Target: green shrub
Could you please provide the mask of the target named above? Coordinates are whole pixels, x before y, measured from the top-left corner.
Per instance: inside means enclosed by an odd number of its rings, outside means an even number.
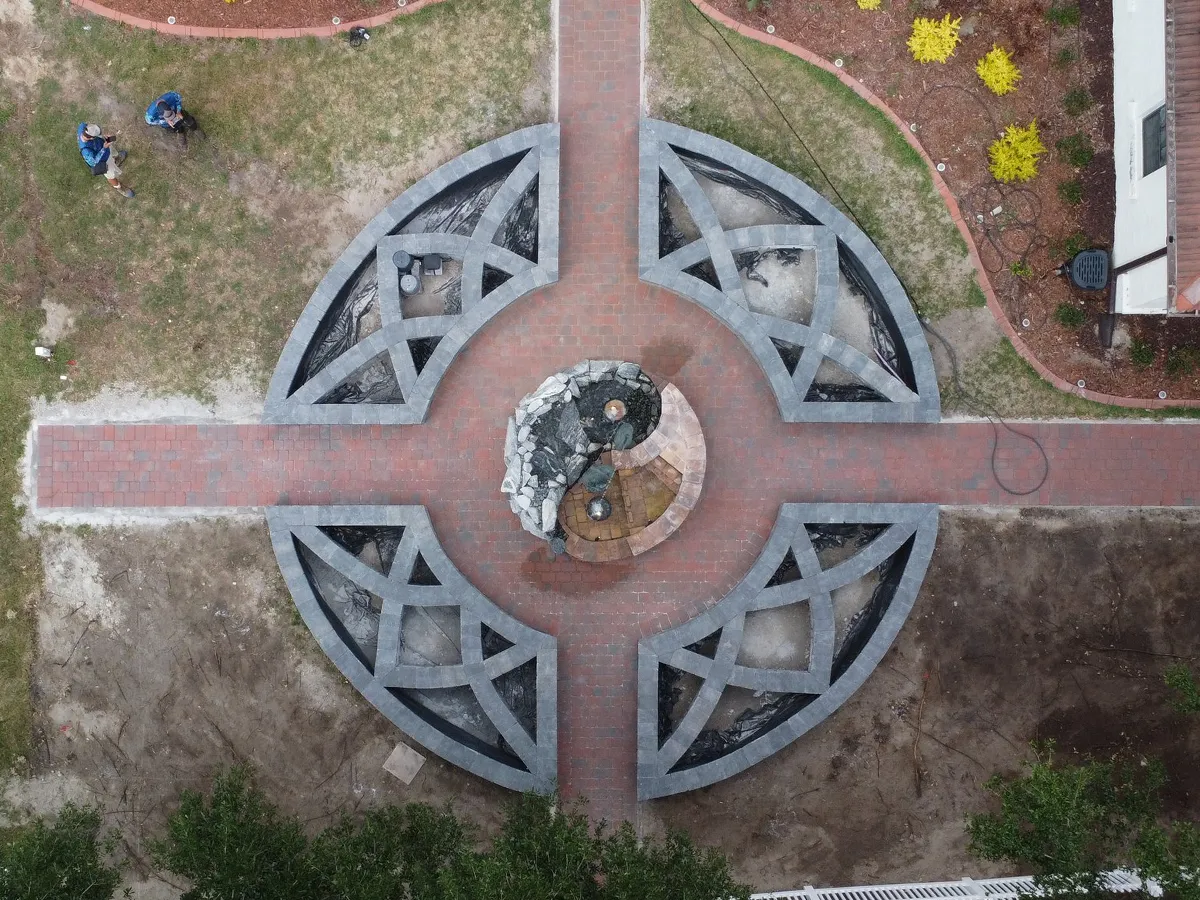
[[[1127,866],[1143,879],[1157,879],[1166,897],[1194,900],[1199,892],[1195,872],[1200,863],[1200,832],[1192,822],[1164,820],[1162,794],[1168,776],[1158,759],[1116,757],[1102,760],[1085,760],[1079,765],[1055,765],[1052,743],[1033,745],[1034,760],[1027,762],[1027,774],[1011,777],[992,776],[984,786],[999,800],[997,812],[968,816],[969,850],[986,860],[1003,861],[1020,870],[1033,872],[1036,890],[1030,895],[1079,898],[1108,896],[1105,872]]]
[[[1077,132],[1058,141],[1056,147],[1059,154],[1066,163],[1076,169],[1084,168],[1091,162],[1095,155],[1094,147],[1087,135],[1081,132]]]
[[[110,900],[120,880],[119,870],[106,864],[105,858],[113,852],[116,840],[115,834],[100,837],[101,818],[98,810],[66,804],[50,827],[41,822],[17,830],[17,834],[0,848],[0,896],[7,900],[48,900],[53,897],[68,900]]]
[[[1015,276],[1023,278],[1031,277],[1035,272],[1025,259],[1023,259],[1018,261],[1014,262],[1009,265],[1009,271]]]
[[[1024,128],[1013,125],[1008,126],[1003,137],[993,142],[989,148],[990,170],[993,177],[1002,182],[1027,181],[1036,176],[1038,159],[1046,150],[1040,140],[1036,120]]]
[[[185,791],[179,809],[168,818],[167,837],[151,845],[155,863],[186,878],[194,885],[182,900],[393,900],[409,897],[424,900],[476,900],[480,898],[585,898],[589,900],[747,900],[750,890],[732,879],[727,858],[717,851],[696,847],[683,832],[669,832],[665,839],[639,840],[628,823],[609,833],[592,828],[587,816],[577,808],[559,809],[556,798],[528,793],[510,802],[503,825],[486,850],[476,850],[476,835],[450,812],[415,803],[372,809],[359,820],[345,819],[308,840],[298,820],[280,813],[254,784],[248,769],[236,768],[216,778],[211,797]]]
[[[1065,3],[1053,2],[1045,13],[1046,20],[1061,27],[1074,27],[1079,25],[1081,20],[1081,12],[1078,4],[1071,2]]]
[[[1075,50],[1071,48],[1065,47],[1059,50],[1055,55],[1052,64],[1055,68],[1062,69],[1066,69],[1078,60],[1078,56]]]
[[[1186,346],[1172,348],[1167,355],[1165,363],[1165,370],[1167,375],[1172,378],[1176,378],[1192,374],[1200,363],[1200,349]]]
[[[1077,328],[1083,325],[1086,320],[1086,314],[1080,306],[1067,302],[1059,304],[1055,312],[1055,319],[1063,326],[1069,328]]]
[[[1164,680],[1171,694],[1169,702],[1173,709],[1180,713],[1189,714],[1200,713],[1200,686],[1198,686],[1194,675],[1188,667],[1182,663],[1176,663],[1167,668],[1164,674]]]
[[[1136,338],[1131,340],[1130,349],[1130,360],[1137,366],[1141,368],[1147,368],[1153,364],[1156,354],[1153,346]]]
[[[1063,105],[1067,113],[1072,116],[1079,116],[1091,109],[1094,104],[1093,98],[1085,88],[1080,87],[1070,90],[1063,98]]]
[[[1060,198],[1066,203],[1070,205],[1079,205],[1082,201],[1083,196],[1081,183],[1077,178],[1065,181],[1060,181],[1057,186],[1057,192]]]
[[[209,799],[194,791],[183,792],[179,808],[168,819],[166,839],[150,844],[151,855],[156,865],[187,878],[195,887],[189,899],[251,897],[261,900],[292,900],[311,897],[304,860],[307,841],[298,821],[282,816],[254,785],[248,769],[239,767],[217,776]]]

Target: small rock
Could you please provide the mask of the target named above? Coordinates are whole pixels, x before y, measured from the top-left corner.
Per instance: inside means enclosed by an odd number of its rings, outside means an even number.
[[[513,417],[509,417],[506,431],[504,455],[505,459],[510,459],[515,452],[516,446],[516,423]]]
[[[526,425],[517,430],[516,439],[518,442],[525,443],[528,439],[531,432],[530,426]]]
[[[557,507],[553,500],[548,497],[542,501],[542,519],[541,524],[543,532],[549,532],[553,530],[556,519]]]
[[[623,362],[616,368],[616,374],[622,378],[637,379],[641,374],[641,370],[639,366],[630,362]]]
[[[517,495],[515,499],[518,507],[524,510],[528,510],[530,508],[532,501],[528,496],[521,495]]]
[[[516,493],[517,487],[515,479],[510,474],[504,478],[501,487],[501,492],[508,494]]]

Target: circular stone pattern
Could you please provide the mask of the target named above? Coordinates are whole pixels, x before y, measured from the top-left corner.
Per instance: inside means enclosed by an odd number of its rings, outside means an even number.
[[[570,369],[548,377],[535,391],[523,398],[508,423],[505,445],[506,474],[501,487],[525,530],[551,543],[556,552],[566,548],[571,533],[560,524],[560,505],[566,493],[581,484],[592,495],[603,496],[619,482],[610,460],[604,458],[612,451],[627,450],[645,441],[658,427],[663,402],[657,387],[636,363],[617,361],[585,360]]]
[[[584,561],[601,562],[636,556],[650,550],[678,530],[699,498],[706,467],[706,448],[697,416],[676,386],[668,383],[661,392],[661,414],[656,428],[646,439],[628,450],[615,449],[601,454],[600,465],[611,468],[615,474],[602,492],[591,491],[585,477],[567,491],[558,511],[559,526],[566,533],[564,544],[567,554]],[[611,514],[598,521],[591,514],[592,504],[603,497],[612,506]]]
[[[920,323],[902,286],[870,239],[810,187],[734,145],[668,123],[644,119],[640,126],[637,289],[613,291],[575,279],[559,288],[560,138],[557,124],[535,126],[482,145],[424,177],[371,221],[319,284],[280,357],[263,409],[266,422],[289,425],[432,427],[348,432],[345,445],[395,440],[414,478],[401,492],[411,505],[395,505],[392,481],[372,502],[333,506],[314,485],[314,506],[284,505],[267,510],[273,544],[296,604],[324,651],[362,695],[430,751],[495,783],[519,790],[552,790],[564,772],[601,790],[630,788],[631,769],[604,765],[580,774],[580,723],[613,742],[636,736],[636,793],[646,799],[692,790],[742,772],[823,722],[860,687],[883,658],[912,608],[936,541],[938,506],[898,503],[780,502],[802,493],[777,463],[821,440],[820,428],[794,432],[773,426],[782,423],[912,423],[940,421],[936,374]],[[681,473],[673,503],[623,547],[674,529],[700,493],[704,442],[712,442],[714,479],[686,534],[653,553],[601,567],[531,553],[496,502],[494,483],[464,476],[462,451],[497,454],[503,422],[530,371],[567,366],[585,354],[672,356],[682,336],[693,361],[671,371],[711,423],[703,440],[681,442],[691,461],[672,464],[667,445],[674,389],[659,384],[659,419],[619,418],[645,432],[622,451],[613,432],[589,440],[577,490],[609,501],[609,523],[626,514],[611,484],[654,457]],[[576,552],[622,552],[620,541],[578,539]],[[574,330],[600,307],[616,328]],[[571,668],[600,640],[582,668],[558,678],[559,650]],[[559,767],[559,708],[572,759]],[[444,377],[471,342],[470,368]],[[739,346],[751,354],[765,384],[743,366]],[[587,415],[608,421],[603,395]],[[638,688],[626,683],[635,652]],[[712,329],[702,308],[731,330]],[[778,512],[765,538],[766,507]],[[400,283],[416,277],[415,295]]]

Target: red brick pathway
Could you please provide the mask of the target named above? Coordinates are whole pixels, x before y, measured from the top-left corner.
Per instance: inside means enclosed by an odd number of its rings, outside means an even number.
[[[446,374],[423,427],[371,427],[170,425],[42,426],[38,432],[37,504],[44,508],[175,506],[235,507],[324,503],[423,504],[449,557],[487,596],[529,624],[559,639],[560,781],[564,794],[589,796],[594,817],[635,819],[635,646],[637,637],[683,621],[718,600],[747,572],[784,501],[920,501],[947,504],[1176,505],[1200,503],[1200,426],[1046,424],[1032,428],[1051,456],[1050,478],[1036,496],[1020,499],[1004,494],[990,473],[991,426],[975,424],[920,426],[782,425],[761,370],[731,332],[690,302],[636,280],[636,206],[640,7],[634,0],[563,0],[561,8],[562,227],[561,283],[511,305],[476,337]],[[516,403],[548,374],[586,358],[628,358],[677,383],[699,416],[707,440],[708,470],[701,500],[678,534],[645,556],[601,566],[546,558],[545,546],[522,531],[500,491],[505,423]],[[1040,478],[1041,457],[1006,433],[1001,440],[1000,472],[1014,487],[1027,488]]]

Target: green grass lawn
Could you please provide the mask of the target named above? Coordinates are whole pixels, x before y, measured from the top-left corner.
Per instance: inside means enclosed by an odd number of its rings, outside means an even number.
[[[237,372],[264,386],[288,332],[328,263],[340,252],[348,219],[356,229],[416,178],[471,146],[548,117],[549,15],[545,0],[451,0],[374,30],[369,45],[354,51],[342,40],[248,41],[182,41],[137,31],[38,0],[37,22],[46,78],[28,88],[0,81],[0,295],[0,672],[0,772],[27,754],[31,731],[28,669],[33,634],[32,601],[41,579],[36,544],[20,537],[17,472],[31,396],[56,394],[64,360],[73,359],[69,397],[82,397],[104,384],[131,380],[156,393],[184,392],[203,397],[211,380]],[[167,89],[178,89],[209,135],[185,156],[156,146],[141,118],[148,101]],[[129,202],[87,171],[76,149],[74,131],[84,119],[123,131],[118,145],[130,149],[123,179],[138,195]],[[31,350],[47,298],[71,307],[78,326],[52,364],[38,362]]]
[[[1131,409],[1098,403],[1058,389],[1040,377],[1030,364],[1018,355],[1011,343],[1005,340],[960,373],[961,384],[967,393],[966,397],[957,396],[952,380],[947,380],[941,385],[943,406],[946,412],[974,416],[987,414],[1016,418],[1145,419],[1157,420],[1173,418],[1200,418],[1200,409],[1184,408],[1171,408],[1160,410]]]

